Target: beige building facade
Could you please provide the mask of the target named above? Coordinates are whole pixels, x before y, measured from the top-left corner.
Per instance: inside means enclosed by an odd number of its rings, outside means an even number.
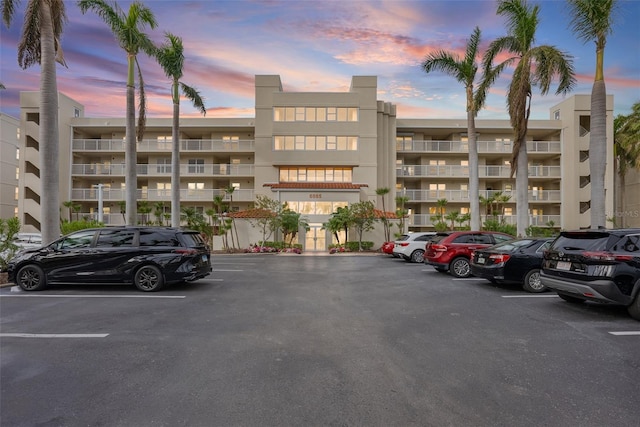
[[[19,147],[20,135],[20,121],[13,117],[0,113],[0,218],[5,219],[18,216],[18,195],[19,165],[20,151]]]
[[[298,236],[306,251],[325,251],[333,237],[321,226],[338,207],[365,200],[373,201],[380,210],[383,202],[375,190],[388,187],[385,204],[388,211],[395,211],[396,196],[404,196],[409,213],[405,231],[433,230],[438,200],[447,199],[446,212],[466,213],[469,206],[466,120],[397,118],[395,105],[377,99],[377,78],[373,76],[354,76],[348,92],[284,92],[279,75],[258,75],[255,80],[255,118],[184,118],[180,120],[181,182],[181,207],[192,207],[203,213],[212,208],[215,196],[224,199],[233,211],[249,209],[258,193],[283,202],[306,217],[312,229]],[[529,216],[531,225],[567,229],[589,227],[589,95],[574,95],[551,109],[549,119],[529,121]],[[125,223],[121,207],[124,197],[124,118],[85,118],[82,106],[61,94],[60,101],[61,201],[71,201],[79,207],[73,213],[62,207],[62,216],[101,218],[108,226]],[[151,118],[137,149],[138,200],[150,206],[152,211],[138,216],[143,221],[163,219],[154,212],[170,213],[171,173],[171,118]],[[512,132],[509,120],[477,120],[481,196],[489,199],[497,191],[506,196],[499,215],[505,222],[516,224],[515,181],[509,178]],[[21,122],[25,130],[20,143],[29,152],[19,161],[25,177],[20,179],[20,216],[26,232],[39,229],[37,133],[37,93],[22,93]],[[607,160],[607,211],[613,211],[613,158]],[[608,152],[612,154],[613,98],[608,98]],[[240,243],[244,245],[259,241],[259,232],[248,225]],[[380,247],[383,236],[381,225],[366,237]]]

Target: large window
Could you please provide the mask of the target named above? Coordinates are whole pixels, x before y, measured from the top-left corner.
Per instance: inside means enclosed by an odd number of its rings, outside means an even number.
[[[287,121],[291,121],[322,122],[326,121],[349,122],[358,122],[358,108],[354,107],[274,107],[274,121],[278,122]]]
[[[189,159],[188,162],[188,173],[193,174],[203,174],[204,172],[204,159]]]
[[[358,147],[358,137],[354,136],[274,136],[274,150],[279,151],[357,151]]]
[[[335,212],[336,212],[339,207],[344,207],[348,206],[348,202],[344,201],[327,201],[325,202],[321,201],[290,201],[286,204],[291,210],[304,215],[330,215]]]
[[[352,168],[280,168],[280,182],[352,182]]]

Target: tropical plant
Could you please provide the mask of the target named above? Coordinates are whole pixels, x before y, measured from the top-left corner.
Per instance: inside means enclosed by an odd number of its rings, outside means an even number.
[[[66,67],[60,41],[66,19],[64,0],[28,0],[25,11],[23,28],[18,45],[18,65],[24,69],[36,64],[41,66],[40,80],[39,133],[40,174],[41,190],[40,194],[41,220],[40,226],[43,244],[47,244],[60,236],[60,212],[56,207],[60,206],[59,199],[59,143],[58,120],[58,97],[56,67],[56,61]],[[20,0],[2,0],[0,6],[5,25],[9,28]]]
[[[301,228],[302,228],[308,231],[310,228],[307,219],[300,214],[286,207],[285,207],[280,214],[281,221],[280,225],[284,243],[289,247],[293,247],[293,242]]]
[[[5,220],[5,219],[0,218],[0,271],[5,271],[8,263],[18,250],[18,246],[13,243],[16,235],[19,231],[21,226],[19,219],[15,217],[12,217]]]
[[[450,230],[455,230],[455,222],[459,221],[460,215],[459,211],[451,211],[443,217],[450,222]]]
[[[387,217],[387,213],[385,205],[385,197],[390,191],[390,189],[385,187],[386,188],[380,188],[376,189],[376,195],[381,196],[382,204],[382,210],[383,212],[380,218],[381,223],[382,222],[384,231],[385,241],[391,241],[390,232],[390,225],[389,221]]]
[[[177,228],[180,224],[180,151],[179,128],[180,106],[180,89],[182,90],[182,94],[192,101],[193,105],[200,110],[203,115],[206,115],[206,110],[203,99],[196,89],[180,81],[183,75],[184,57],[182,39],[168,32],[165,34],[166,42],[160,46],[156,53],[156,58],[159,64],[163,69],[167,77],[171,79],[171,94],[173,105],[172,128],[172,144],[171,207],[171,225]]]
[[[137,212],[141,214],[142,215],[141,222],[141,223],[146,225],[149,224],[149,213],[151,213],[153,209],[149,204],[150,203],[146,200],[140,200],[142,201],[138,201],[138,203]]]
[[[475,125],[475,118],[484,105],[489,88],[494,82],[500,71],[500,66],[496,69],[486,68],[477,87],[475,85],[477,78],[478,65],[476,61],[479,54],[479,48],[481,37],[481,30],[476,26],[467,43],[464,58],[460,58],[456,53],[443,50],[439,50],[428,55],[422,64],[423,70],[427,73],[434,71],[440,71],[453,77],[465,87],[466,93],[467,129],[469,151],[468,155],[469,169],[469,195],[471,219],[471,226],[472,230],[478,230],[480,226],[479,189],[479,179],[477,137]]]
[[[511,176],[516,175],[517,236],[524,236],[529,225],[528,205],[528,159],[526,141],[533,86],[539,86],[542,96],[548,93],[554,78],[558,76],[559,84],[555,94],[565,94],[571,91],[576,82],[572,56],[550,45],[534,46],[536,32],[538,25],[539,6],[530,6],[526,0],[499,0],[497,14],[507,17],[507,35],[493,41],[486,52],[483,64],[486,71],[492,69],[494,60],[500,52],[505,52],[509,58],[493,69],[497,74],[508,66],[515,66],[513,76],[508,88],[507,97],[507,106],[514,133],[514,139],[511,163]]]
[[[154,215],[156,218],[156,224],[162,226],[164,225],[164,221],[165,207],[164,202],[155,202],[153,206],[153,211]],[[179,222],[178,225],[179,227]]]
[[[396,196],[395,200],[396,202],[396,215],[399,219],[398,225],[399,231],[399,235],[402,235],[405,231],[405,220],[408,214],[408,210],[406,209],[406,205],[409,200],[409,196]]]
[[[262,231],[262,239],[259,246],[263,246],[266,241],[280,228],[280,212],[282,211],[283,207],[279,201],[272,199],[264,195],[256,195],[256,200],[254,206],[255,209],[261,213],[257,218],[250,219],[252,226],[257,227]]]
[[[63,202],[63,206],[67,208],[68,210],[68,221],[71,222],[72,220],[72,212],[79,212],[81,208],[81,205],[70,200],[68,201]]]
[[[118,205],[123,218],[123,220],[125,223],[126,225],[126,201],[118,201],[117,203]]]
[[[606,88],[604,74],[604,52],[608,34],[612,33],[614,26],[614,14],[617,4],[617,0],[568,0],[568,4],[572,14],[569,26],[576,36],[585,43],[594,40],[596,48],[596,65],[595,76],[591,94],[590,131],[589,156],[591,193],[590,216],[592,228],[604,227],[606,222],[605,179],[607,151],[606,118]]]
[[[229,217],[226,221],[230,220],[232,225],[231,231],[232,245],[235,250],[236,246],[234,240],[234,230],[235,232],[235,238],[238,243],[238,247],[240,247],[239,243],[239,239],[237,231],[237,227],[235,223],[234,217]],[[228,185],[224,190],[226,195],[229,196],[229,207],[231,211],[233,203],[233,194],[236,188],[232,185]]]
[[[81,0],[77,2],[83,14],[90,10],[94,11],[110,28],[120,46],[127,54],[126,123],[125,164],[125,179],[126,225],[136,225],[136,210],[137,178],[136,170],[137,152],[136,141],[142,139],[146,121],[146,101],[142,71],[137,58],[138,54],[141,50],[151,57],[155,56],[156,49],[150,39],[143,31],[147,26],[153,30],[158,24],[151,10],[138,1],[131,2],[127,15],[116,3],[110,4],[103,0]],[[135,73],[136,67],[138,72],[139,94],[139,110],[137,135],[135,121]]]
[[[358,236],[359,250],[363,251],[362,243],[363,233],[373,230],[376,219],[374,203],[370,201],[362,201],[350,205],[350,211],[352,220],[352,224]]]
[[[182,208],[182,212],[181,219],[185,221],[188,228],[192,229],[197,223],[199,218],[197,217],[200,215],[197,210],[193,207],[188,206],[190,207],[186,207]]]
[[[632,107],[632,112],[628,115],[619,115],[614,118],[614,157],[617,165],[616,169],[620,180],[618,188],[619,190],[619,199],[621,203],[619,207],[620,211],[624,210],[622,204],[625,199],[626,176],[629,170],[634,169],[640,169],[640,102],[636,102]],[[625,227],[625,212],[621,212],[621,227]]]

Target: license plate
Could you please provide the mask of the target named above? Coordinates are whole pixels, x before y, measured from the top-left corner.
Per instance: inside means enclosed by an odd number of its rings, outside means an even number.
[[[206,255],[202,255],[202,258],[203,262],[207,262],[208,258],[208,256]]]
[[[570,270],[571,268],[571,262],[562,261],[558,261],[556,268],[560,270]]]
[[[478,257],[477,259],[477,263],[480,264],[484,264],[485,262],[485,258],[481,257]]]

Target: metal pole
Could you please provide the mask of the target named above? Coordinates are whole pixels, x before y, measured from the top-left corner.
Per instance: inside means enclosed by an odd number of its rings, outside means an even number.
[[[103,222],[103,184],[99,184],[97,185],[98,191],[98,222]]]

